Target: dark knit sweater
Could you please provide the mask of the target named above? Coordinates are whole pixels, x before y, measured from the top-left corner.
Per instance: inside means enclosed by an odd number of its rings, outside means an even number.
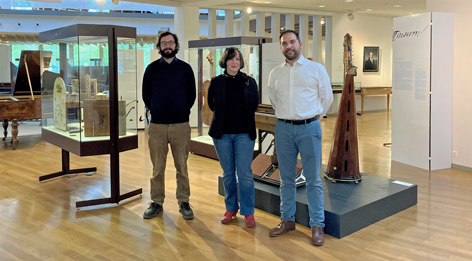
[[[246,106],[245,102],[244,91],[245,83],[243,77],[225,77],[225,113],[223,134],[237,134],[248,133],[248,128],[247,119],[245,111]]]
[[[251,77],[239,72],[237,76],[233,78],[222,75],[213,78],[208,89],[208,103],[209,107],[214,113],[209,132],[209,136],[216,139],[220,139],[224,133],[232,132],[232,134],[241,133],[248,133],[251,139],[255,140],[256,136],[255,119],[255,112],[259,103],[259,99],[257,87],[255,80]],[[228,91],[230,94],[226,95]]]
[[[166,62],[161,58],[148,65],[144,74],[142,88],[143,100],[147,108],[150,108],[151,118],[151,123],[160,124],[171,124],[187,122],[189,121],[190,110],[195,101],[196,95],[195,80],[193,70],[189,64],[176,58],[170,64]]]

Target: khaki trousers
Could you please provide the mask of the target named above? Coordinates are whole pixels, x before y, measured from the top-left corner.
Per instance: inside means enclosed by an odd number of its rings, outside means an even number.
[[[188,122],[183,123],[173,124],[155,124],[151,123],[149,127],[149,138],[148,142],[151,160],[153,165],[153,172],[152,177],[150,180],[151,200],[161,205],[163,204],[165,196],[165,177],[166,161],[169,148],[169,143],[171,148],[176,170],[176,182],[177,180],[176,196],[179,205],[183,202],[189,202],[190,191],[187,164],[188,154],[189,156],[190,134],[190,127]]]

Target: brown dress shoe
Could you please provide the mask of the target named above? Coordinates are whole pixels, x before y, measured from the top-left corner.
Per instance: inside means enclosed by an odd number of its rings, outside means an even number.
[[[272,237],[275,237],[280,236],[290,231],[295,230],[295,222],[293,221],[288,221],[284,219],[282,219],[280,224],[275,228],[274,228],[269,231],[269,235]]]
[[[324,231],[322,227],[318,225],[311,228],[312,232],[312,243],[317,246],[321,246],[324,244],[325,240],[324,235]]]

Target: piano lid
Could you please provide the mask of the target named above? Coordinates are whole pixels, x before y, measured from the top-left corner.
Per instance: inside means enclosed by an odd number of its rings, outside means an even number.
[[[21,50],[20,60],[16,76],[16,80],[12,86],[12,95],[15,96],[27,95],[31,95],[30,86],[30,81],[34,96],[35,95],[41,95],[41,82],[40,78],[41,72],[41,67],[45,69],[49,68],[52,52],[48,51],[43,51],[43,60],[41,65],[41,51],[29,50]]]

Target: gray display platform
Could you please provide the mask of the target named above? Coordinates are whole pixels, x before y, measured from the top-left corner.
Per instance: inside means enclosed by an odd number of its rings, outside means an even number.
[[[349,183],[333,183],[322,176],[322,180],[325,194],[325,233],[334,237],[341,238],[370,225],[378,221],[417,204],[417,185],[376,176],[368,174],[362,174],[362,180],[359,184]],[[259,209],[275,215],[280,216],[279,203],[280,205],[280,194],[277,186],[267,184],[259,181],[255,181],[255,207]],[[309,221],[306,191],[306,186],[297,188],[296,203],[296,223],[307,226]],[[222,176],[218,176],[218,193],[224,196],[224,188],[222,180]]]

